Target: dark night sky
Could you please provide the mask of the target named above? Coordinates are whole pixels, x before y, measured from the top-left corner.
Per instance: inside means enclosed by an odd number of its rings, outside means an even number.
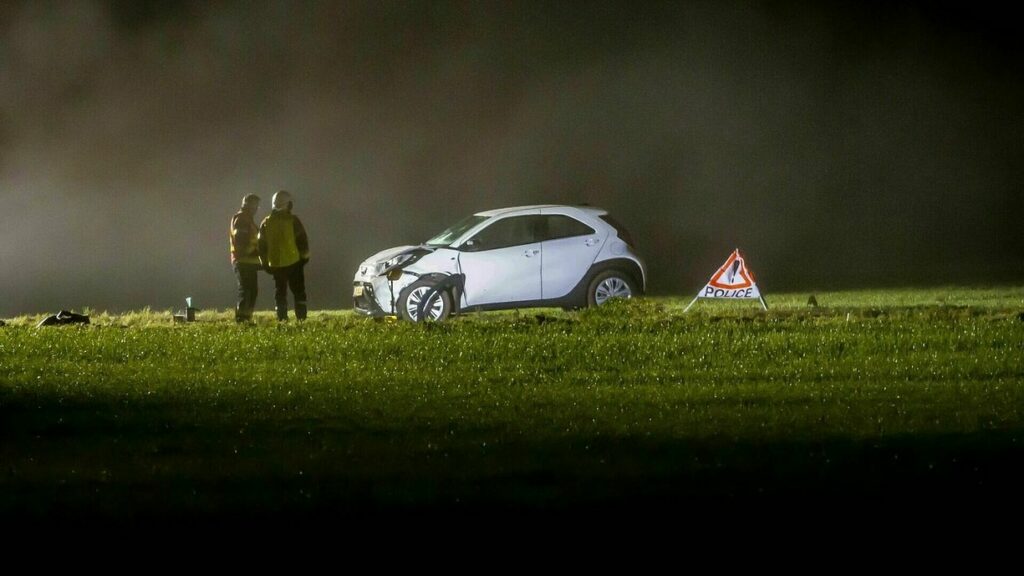
[[[648,262],[655,293],[693,293],[735,245],[744,249],[765,293],[775,291],[1024,281],[1024,239],[1019,222],[1024,209],[1024,39],[1019,21],[995,3],[589,2],[276,2],[5,2],[0,12],[0,316],[86,306],[111,310],[179,307],[187,294],[206,307],[231,307],[234,287],[227,252],[227,222],[246,192],[264,196],[262,218],[274,190],[288,188],[312,238],[313,261],[307,272],[312,308],[349,307],[351,274],[363,258],[385,247],[421,241],[469,212],[517,204],[586,202],[608,209],[631,227]],[[272,307],[271,282],[263,275],[260,308]]]

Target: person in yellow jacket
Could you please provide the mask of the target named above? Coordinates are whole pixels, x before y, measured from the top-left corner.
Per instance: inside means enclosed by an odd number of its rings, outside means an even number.
[[[237,282],[238,301],[236,307],[235,318],[237,322],[246,322],[251,320],[258,292],[258,271],[261,266],[258,249],[258,230],[254,218],[259,206],[260,198],[253,193],[243,197],[241,209],[231,218],[230,233],[230,249],[231,261]]]
[[[272,198],[273,211],[263,221],[259,229],[258,244],[260,259],[264,267],[275,279],[275,298],[277,317],[280,322],[288,319],[287,291],[291,289],[295,303],[295,315],[298,320],[305,320],[307,315],[307,306],[304,275],[304,266],[308,263],[310,254],[307,234],[300,220],[292,214],[292,202],[290,193],[282,190],[276,193]]]

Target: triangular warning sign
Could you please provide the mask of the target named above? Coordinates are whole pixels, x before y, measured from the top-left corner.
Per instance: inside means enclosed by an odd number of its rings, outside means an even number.
[[[736,249],[712,277],[707,285],[727,290],[731,290],[752,287],[754,283],[745,266],[745,262],[738,249]]]
[[[744,257],[737,248],[716,272],[686,308],[684,312],[688,310],[700,298],[745,299],[758,299],[766,311],[767,306],[756,284],[753,273],[747,268]]]

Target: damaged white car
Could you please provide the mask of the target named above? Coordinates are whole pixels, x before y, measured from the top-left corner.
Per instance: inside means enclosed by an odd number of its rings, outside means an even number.
[[[421,245],[396,247],[379,253],[362,262],[355,275],[353,292],[355,311],[372,316],[396,315],[404,320],[443,320],[452,314],[475,311],[538,307],[558,307],[569,309],[600,305],[612,298],[630,298],[644,293],[647,273],[628,232],[604,210],[587,206],[544,205],[498,209],[471,215]]]

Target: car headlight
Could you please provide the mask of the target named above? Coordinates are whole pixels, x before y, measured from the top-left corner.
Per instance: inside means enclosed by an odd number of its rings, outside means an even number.
[[[406,254],[401,254],[377,265],[377,274],[380,275],[402,266],[408,265],[419,259],[420,255],[415,253],[404,253]]]

